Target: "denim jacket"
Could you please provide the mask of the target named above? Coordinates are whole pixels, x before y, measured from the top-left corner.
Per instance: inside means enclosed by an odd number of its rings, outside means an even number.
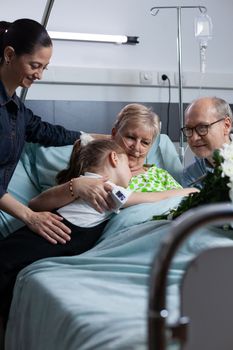
[[[196,187],[200,189],[203,187],[202,181],[203,177],[208,173],[206,172],[212,172],[215,170],[214,169],[211,165],[207,160],[207,159],[195,157],[195,162],[190,165],[186,168],[184,169],[183,174],[182,183],[183,187]]]
[[[76,139],[80,138],[80,132],[67,130],[63,127],[58,125],[53,125],[47,122],[43,122],[39,116],[34,115],[32,111],[25,106],[15,93],[12,97],[8,96],[1,81],[0,82],[0,199],[7,191],[7,187],[21,155],[25,142],[39,143],[45,146],[59,146],[73,144]]]

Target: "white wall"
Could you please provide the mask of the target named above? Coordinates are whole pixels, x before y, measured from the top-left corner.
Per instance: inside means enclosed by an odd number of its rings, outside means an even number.
[[[158,101],[167,101],[168,95],[167,89],[158,85],[158,74],[165,73],[169,74],[173,86],[172,93],[172,101],[178,101],[178,91],[175,76],[177,72],[177,51],[176,44],[177,18],[175,9],[163,10],[155,17],[150,15],[150,8],[154,6],[206,6],[213,22],[214,28],[213,38],[209,43],[207,54],[207,71],[202,81],[199,72],[199,51],[198,44],[194,37],[193,24],[194,18],[200,12],[196,9],[182,9],[182,65],[184,78],[183,101],[187,102],[200,95],[216,95],[226,98],[229,102],[233,103],[233,47],[232,43],[233,23],[232,19],[233,7],[233,0],[176,1],[178,0],[117,0],[56,0],[53,6],[47,30],[55,30],[134,35],[139,36],[140,42],[137,46],[89,43],[68,42],[54,41],[54,53],[51,63],[50,69],[44,77],[45,84],[37,84],[29,90],[27,98],[49,99],[94,100]],[[30,17],[40,21],[46,1],[42,0],[9,0],[1,3],[1,18],[5,20],[12,20],[22,17]],[[139,82],[140,72],[148,72],[152,74],[152,83],[145,86]],[[203,89],[198,89],[201,83]]]

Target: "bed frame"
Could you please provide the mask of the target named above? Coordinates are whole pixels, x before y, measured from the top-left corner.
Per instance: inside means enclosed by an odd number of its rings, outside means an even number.
[[[206,251],[192,261],[184,277],[181,285],[180,316],[176,323],[169,325],[167,321],[168,313],[166,306],[166,291],[167,275],[173,258],[177,250],[185,239],[199,228],[205,225],[214,223],[223,224],[233,219],[233,205],[226,203],[221,204],[209,205],[190,210],[174,221],[171,229],[171,233],[161,246],[160,252],[156,255],[152,264],[151,282],[150,285],[148,315],[148,346],[149,350],[163,350],[167,349],[168,342],[175,339],[183,350],[191,350],[220,349],[229,350],[233,348],[233,333],[231,328],[233,323],[233,285],[229,279],[232,275],[233,257],[233,247],[218,247]]]

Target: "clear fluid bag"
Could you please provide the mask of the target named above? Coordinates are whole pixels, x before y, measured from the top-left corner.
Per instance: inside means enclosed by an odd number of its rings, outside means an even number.
[[[208,41],[212,39],[213,29],[213,27],[211,19],[206,13],[201,13],[197,18],[196,16],[194,24],[195,28],[195,36],[198,40],[199,41],[200,53],[200,69],[201,73],[205,73],[206,69],[206,50],[208,46]]]

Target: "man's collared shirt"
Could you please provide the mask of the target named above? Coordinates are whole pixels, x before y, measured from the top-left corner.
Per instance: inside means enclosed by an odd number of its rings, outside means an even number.
[[[211,165],[206,159],[195,157],[195,162],[190,165],[186,168],[184,169],[182,179],[182,183],[183,187],[197,187],[201,189],[202,187],[202,180],[207,173],[208,172],[212,172],[215,170],[214,169]]]

